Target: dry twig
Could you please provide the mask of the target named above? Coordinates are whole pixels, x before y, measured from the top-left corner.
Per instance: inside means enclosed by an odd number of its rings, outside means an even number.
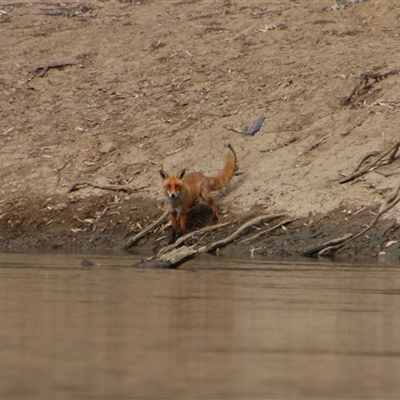
[[[345,183],[349,181],[353,180],[365,174],[366,173],[375,169],[382,165],[386,165],[390,164],[395,160],[397,152],[400,146],[400,139],[394,145],[387,149],[380,152],[375,151],[366,154],[357,165],[355,169],[351,174],[339,179],[339,183]],[[370,161],[364,168],[360,170],[363,163],[374,156],[376,158]],[[388,160],[383,160],[387,155],[389,155]]]
[[[343,106],[351,104],[355,104],[359,97],[360,93],[364,92],[370,89],[374,84],[391,75],[397,74],[400,71],[396,70],[392,70],[384,73],[366,72],[360,75],[357,83],[351,92],[349,96],[344,97],[341,101],[341,105]],[[373,83],[369,83],[369,79],[373,79]]]
[[[263,231],[249,238],[243,240],[242,243],[247,244],[255,241],[275,230],[280,227],[288,224],[295,221],[297,219],[287,219],[270,228]]]
[[[309,146],[299,153],[299,155],[304,155],[308,153],[310,151],[317,147],[322,143],[331,137],[331,134],[329,133],[320,139],[316,142]]]
[[[263,153],[266,152],[271,152],[279,149],[283,147],[287,146],[292,143],[298,140],[298,137],[294,136],[280,143],[277,143],[272,147],[265,150],[261,150],[259,151]]]
[[[54,62],[43,66],[39,66],[34,69],[31,71],[34,75],[34,77],[38,76],[39,77],[44,77],[47,73],[49,69],[54,68],[63,68],[63,67],[76,65],[79,63],[73,62]]]

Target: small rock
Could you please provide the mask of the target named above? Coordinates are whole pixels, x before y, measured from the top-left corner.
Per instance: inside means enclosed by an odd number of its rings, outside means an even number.
[[[82,259],[81,264],[81,266],[86,267],[94,266],[96,264],[92,261],[87,259]]]

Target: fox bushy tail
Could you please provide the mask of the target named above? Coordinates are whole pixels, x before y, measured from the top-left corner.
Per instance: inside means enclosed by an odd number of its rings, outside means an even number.
[[[210,187],[212,191],[219,191],[223,189],[228,185],[234,174],[238,168],[237,161],[237,157],[235,152],[231,144],[227,141],[225,144],[226,152],[226,156],[225,163],[224,167],[220,173],[212,177],[207,177],[210,183]]]

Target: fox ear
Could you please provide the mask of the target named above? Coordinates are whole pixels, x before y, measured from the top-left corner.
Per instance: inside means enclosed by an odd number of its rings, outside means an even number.
[[[186,169],[182,169],[177,175],[178,178],[181,179],[185,176],[186,172]]]
[[[162,179],[165,179],[163,180],[167,179],[168,175],[168,174],[167,172],[163,170],[159,170],[160,176],[161,174]]]

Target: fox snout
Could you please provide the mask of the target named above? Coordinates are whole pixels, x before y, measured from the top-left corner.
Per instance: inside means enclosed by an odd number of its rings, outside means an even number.
[[[174,199],[179,195],[177,193],[173,193],[167,192],[169,198]]]

